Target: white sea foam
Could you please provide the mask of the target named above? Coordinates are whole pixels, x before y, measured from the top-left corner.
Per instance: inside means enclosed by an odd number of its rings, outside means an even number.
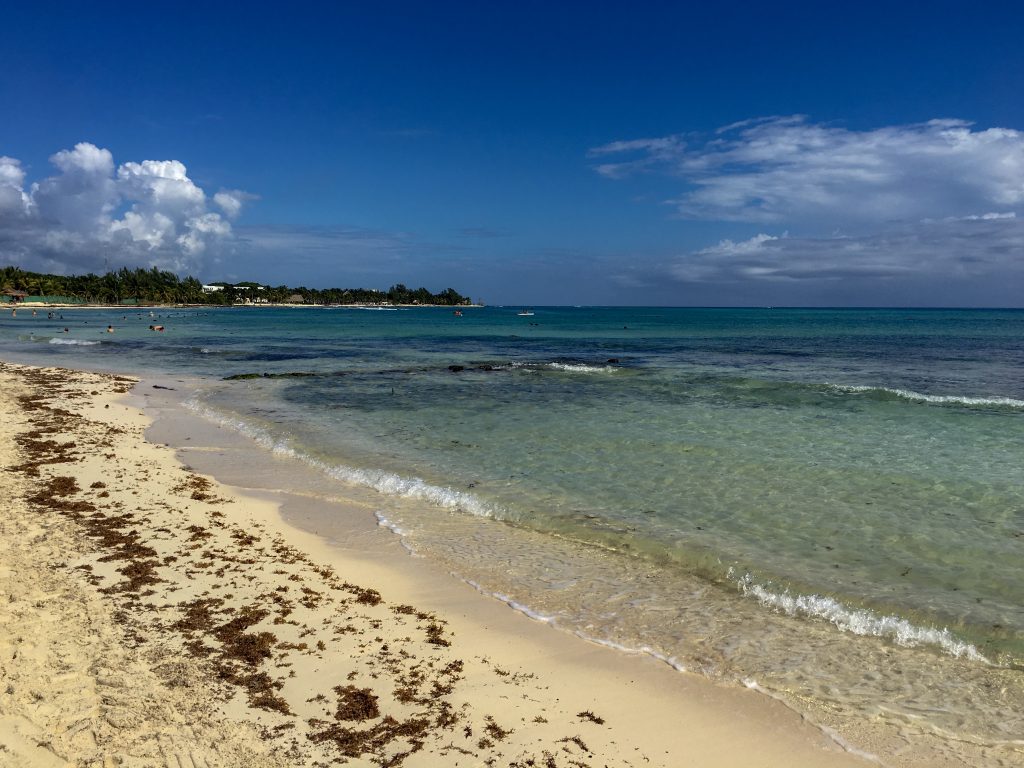
[[[864,636],[872,636],[890,639],[902,646],[913,647],[924,645],[933,646],[956,658],[964,658],[988,664],[989,660],[979,652],[975,646],[958,639],[947,628],[939,629],[917,626],[903,618],[891,615],[879,615],[869,610],[850,608],[832,597],[773,592],[761,585],[754,583],[748,574],[737,582],[742,593],[758,600],[763,606],[778,610],[790,616],[800,616],[825,619],[841,630]]]
[[[628,646],[609,639],[596,637],[578,630],[572,633],[582,639],[623,653],[648,655],[670,666],[677,671],[686,672],[686,666],[674,656],[669,656],[646,645],[639,647]],[[470,586],[482,594],[500,601],[517,611],[536,621],[554,626],[556,622],[555,616],[542,613],[501,592],[490,590],[474,580],[466,578],[455,571],[451,575]],[[414,556],[419,556],[411,546],[406,543],[404,537],[408,535],[406,530],[388,518],[381,511],[374,512],[379,526],[384,527],[403,538],[402,545]]]
[[[558,362],[536,363],[513,361],[507,364],[494,366],[496,370],[513,369],[525,369],[535,371],[548,370],[565,372],[590,374],[597,373],[604,374],[617,372],[618,368],[610,365],[591,365],[579,363],[568,363]]]
[[[434,485],[416,477],[408,477],[384,470],[357,468],[340,464],[331,464],[294,449],[287,441],[275,438],[268,432],[241,419],[230,417],[201,405],[194,398],[184,405],[204,418],[244,434],[265,448],[277,454],[297,459],[334,478],[350,484],[370,488],[386,495],[427,502],[442,508],[483,517],[501,517],[502,510],[469,493],[449,487]]]
[[[830,727],[819,724],[817,726],[821,731],[846,752],[878,765],[884,765],[883,761],[875,754],[856,748],[848,741],[836,730]]]
[[[483,595],[499,600],[515,610],[536,621],[553,626],[557,626],[557,616],[545,614],[501,592],[488,589],[479,583],[453,571],[450,575],[468,585]],[[629,646],[609,639],[597,637],[578,630],[573,630],[572,633],[584,640],[624,653],[648,655],[670,666],[677,671],[682,672],[688,671],[685,665],[673,656],[669,656],[646,645],[638,647]],[[386,527],[402,536],[405,532],[399,527],[379,512],[375,512],[379,525]],[[409,551],[415,554],[411,548],[406,546]]]
[[[875,754],[858,749],[851,744],[834,729],[824,725],[810,721],[825,735],[844,751],[876,764],[883,765],[882,761]],[[741,682],[745,687],[775,700],[794,711],[801,712],[795,708],[791,702],[784,697],[764,688],[751,678],[743,678]]]
[[[634,647],[625,645],[609,639],[596,637],[579,630],[575,630],[571,633],[584,640],[627,654],[641,654],[650,656],[669,665],[676,670],[682,672],[686,671],[685,665],[677,659],[666,655],[648,646]],[[482,594],[500,601],[517,611],[534,620],[553,626],[557,626],[556,616],[544,614],[518,601],[503,593],[487,589],[476,581],[464,577],[456,572],[451,572],[452,576],[462,581]]]
[[[481,593],[499,600],[515,610],[525,615],[534,620],[544,623],[553,623],[555,617],[542,614],[538,612],[502,593],[488,590],[476,582],[462,577],[456,573],[452,573],[452,576],[461,580]]]
[[[407,540],[408,532],[397,524],[388,519],[382,512],[378,511],[374,513],[378,522],[378,526],[386,528],[399,537],[401,546],[413,557],[421,557]]]
[[[100,341],[92,341],[69,338],[58,338],[56,337],[49,340],[49,344],[62,345],[89,346],[102,344]]]
[[[382,512],[378,511],[374,513],[378,523],[378,526],[386,528],[396,535],[403,536],[407,535],[407,531],[401,528],[398,524],[390,521]]]
[[[852,385],[836,385],[830,384],[829,387],[835,391],[855,394],[876,392],[890,394],[907,400],[926,403],[977,406],[997,406],[1017,408],[1024,408],[1024,400],[998,396],[994,397],[979,397],[956,395],[932,395],[896,388]]]
[[[628,654],[641,654],[650,656],[670,666],[677,671],[682,672],[687,671],[685,665],[674,657],[670,657],[646,645],[638,647],[628,646],[614,641],[594,637],[582,632],[578,631],[573,633],[584,640]]]
[[[407,477],[383,470],[355,468],[343,465],[332,465],[292,452],[301,458],[319,468],[332,477],[353,484],[371,488],[383,494],[427,502],[443,508],[485,517],[494,516],[495,509],[474,495],[448,487],[434,485],[416,477]]]
[[[544,366],[550,369],[566,372],[579,373],[612,373],[619,369],[609,365],[598,366],[592,365],[551,362]]]

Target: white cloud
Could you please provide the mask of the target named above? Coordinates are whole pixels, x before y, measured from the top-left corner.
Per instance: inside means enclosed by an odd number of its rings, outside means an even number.
[[[223,212],[228,218],[234,220],[239,216],[245,204],[250,201],[259,199],[259,196],[239,190],[220,190],[213,197],[214,202]]]
[[[723,239],[715,245],[697,251],[671,264],[668,270],[672,277],[685,282],[697,282],[734,279],[739,276],[752,277],[768,277],[775,271],[775,267],[771,265],[778,250],[771,244],[777,243],[781,237],[761,233],[742,241]]]
[[[991,212],[979,215],[970,215],[962,217],[948,217],[947,220],[964,220],[968,221],[981,220],[987,221],[1012,219],[1016,218],[1016,212]]]
[[[610,178],[622,178],[632,173],[665,163],[670,163],[686,150],[686,144],[680,137],[675,135],[666,137],[617,141],[590,150],[589,155],[595,157],[633,153],[637,155],[634,160],[602,163],[595,166],[597,172]]]
[[[684,142],[679,136],[614,142],[592,150],[591,156],[602,160],[595,170],[614,179],[637,172],[663,172],[679,178],[689,188],[669,202],[683,218],[773,223],[798,222],[805,226],[857,226],[888,221],[963,216],[973,211],[1010,208],[1024,204],[1024,132],[1005,128],[974,130],[969,122],[947,119],[861,131],[809,122],[802,115],[744,121],[721,129],[711,140]]]
[[[231,234],[231,225],[216,213],[207,213],[186,221],[186,231],[177,238],[177,242],[187,255],[197,255],[204,252],[210,239],[224,238]]]
[[[49,158],[58,172],[25,188],[25,174],[18,160],[0,156],[0,261],[17,263],[22,267],[60,271],[99,270],[105,265],[155,266],[180,272],[200,270],[204,259],[225,251],[233,241],[232,227],[227,218],[236,218],[249,195],[241,191],[219,192],[213,199],[225,214],[208,210],[206,193],[189,178],[185,164],[175,160],[148,160],[122,163],[116,169],[111,151],[84,142]]]
[[[109,177],[113,169],[113,159],[109,150],[99,148],[89,142],[83,142],[76,145],[73,150],[61,150],[50,158],[52,163],[67,174],[73,173],[98,174]]]
[[[1019,304],[1024,281],[1024,179],[1024,132],[1006,128],[978,129],[963,120],[938,120],[866,130],[810,122],[804,115],[749,119],[726,126],[709,137],[675,135],[609,143],[590,152],[597,172],[609,178],[659,174],[678,181],[681,193],[667,202],[682,219],[731,222],[744,233],[657,263],[638,261],[617,271],[620,285],[643,283],[650,290],[680,290],[692,301],[757,302],[770,295],[795,303],[818,303],[824,295],[841,303],[870,303],[883,294],[886,301],[923,303]]]
[[[167,216],[158,212],[154,212],[143,215],[135,211],[127,211],[121,220],[110,222],[109,226],[113,241],[118,240],[117,235],[124,232],[131,242],[137,244],[145,244],[150,250],[160,247],[168,238],[173,236],[175,228],[174,222]]]
[[[649,279],[654,284],[666,277],[681,283],[719,283],[796,281],[821,284],[851,279],[886,280],[910,280],[939,276],[945,279],[987,279],[996,284],[1020,283],[1024,278],[1024,221],[1011,217],[972,216],[955,219],[925,221],[888,228],[878,233],[855,236],[797,237],[761,234],[744,241],[723,240],[715,245],[680,256],[653,272]]]
[[[730,256],[754,253],[762,251],[766,243],[777,241],[779,237],[761,233],[744,241],[737,242],[727,239],[722,240],[715,246],[699,251],[700,254]]]
[[[87,143],[80,143],[72,150],[63,150],[50,157],[51,162],[62,172],[32,184],[30,191],[30,215],[45,229],[62,229],[87,237],[101,237],[109,227],[110,216],[119,199],[113,174],[113,160],[110,152]]]
[[[25,174],[18,160],[5,156],[0,156],[0,219],[6,215],[23,215],[27,213],[30,200],[23,190]]]
[[[141,163],[129,162],[118,167],[117,176],[123,195],[135,201],[135,207],[153,210],[169,210],[184,215],[195,214],[205,207],[205,193],[188,178],[185,166],[177,160],[161,161],[146,160]]]

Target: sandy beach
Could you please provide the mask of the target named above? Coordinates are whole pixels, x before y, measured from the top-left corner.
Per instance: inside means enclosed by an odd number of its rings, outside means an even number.
[[[0,766],[304,766],[337,764],[397,766],[850,766],[870,764],[781,704],[753,691],[718,686],[642,655],[628,655],[558,632],[478,593],[386,540],[363,502],[354,497],[347,509],[353,532],[348,541],[330,541],[284,521],[281,499],[222,484],[182,464],[173,448],[144,439],[151,420],[127,377],[0,364],[5,514],[0,530]]]

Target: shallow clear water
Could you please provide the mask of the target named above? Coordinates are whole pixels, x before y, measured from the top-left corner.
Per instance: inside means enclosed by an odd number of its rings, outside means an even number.
[[[193,406],[333,475],[404,501],[381,512],[416,547],[484,585],[589,637],[649,650],[691,668],[742,678],[871,714],[892,706],[941,730],[997,741],[1011,738],[1024,721],[1020,682],[1024,646],[1024,311],[916,310],[537,309],[531,318],[503,308],[466,310],[460,319],[447,310],[263,309],[129,313],[63,310],[63,321],[0,314],[0,352],[5,358],[118,369],[183,372],[207,378]],[[865,668],[904,666],[898,686],[860,680]],[[974,701],[973,687],[1003,692],[984,705]],[[275,373],[280,377],[221,381],[226,375]],[[166,325],[164,334],[146,329],[154,321]]]

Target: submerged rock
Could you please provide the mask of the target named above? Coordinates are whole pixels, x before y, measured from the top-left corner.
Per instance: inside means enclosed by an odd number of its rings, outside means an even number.
[[[252,373],[236,374],[225,377],[223,380],[242,380],[264,378],[280,378],[303,377],[312,377],[318,374],[311,372],[299,372],[271,373]]]

